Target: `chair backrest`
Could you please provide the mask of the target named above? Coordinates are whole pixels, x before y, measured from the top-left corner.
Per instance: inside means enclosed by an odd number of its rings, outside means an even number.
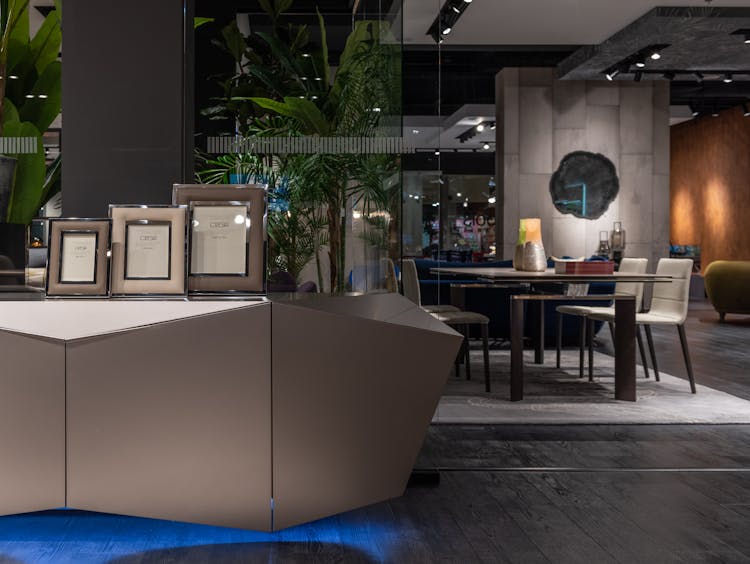
[[[673,318],[675,323],[680,325],[685,322],[687,315],[689,300],[690,280],[693,267],[693,259],[681,259],[661,258],[657,266],[656,275],[671,276],[674,281],[663,283],[654,283],[653,296],[649,313],[663,315]]]
[[[640,282],[617,282],[615,286],[615,295],[635,296],[635,302],[636,312],[641,311],[644,287],[644,283]],[[620,264],[619,273],[645,274],[648,266],[648,259],[644,258],[623,258]]]
[[[401,274],[402,292],[405,297],[415,303],[416,305],[421,306],[421,295],[417,270],[415,262],[413,259],[403,259],[401,262]]]
[[[385,289],[389,292],[398,292],[398,286],[396,272],[394,262],[390,257],[380,258],[381,271],[384,281]]]

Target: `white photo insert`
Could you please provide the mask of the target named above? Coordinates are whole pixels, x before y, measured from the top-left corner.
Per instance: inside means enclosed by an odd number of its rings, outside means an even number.
[[[190,273],[196,275],[246,275],[247,264],[248,206],[242,205],[197,205],[192,208],[192,233]]]
[[[125,279],[170,279],[171,255],[170,251],[171,239],[171,222],[130,222],[126,224],[125,263]]]
[[[94,232],[87,232],[63,231],[61,239],[61,258],[59,282],[64,283],[96,283],[97,234]]]

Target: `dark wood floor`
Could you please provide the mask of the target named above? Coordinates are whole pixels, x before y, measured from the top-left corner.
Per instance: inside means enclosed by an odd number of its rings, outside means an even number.
[[[625,563],[750,562],[750,425],[598,425],[594,426],[432,425],[416,465],[421,469],[439,469],[440,486],[411,486],[403,497],[271,535],[106,515],[55,511],[0,519],[0,563],[37,562],[114,562],[126,564],[168,562],[274,562],[513,563]],[[726,325],[719,325],[715,314],[698,303],[691,312],[687,330],[698,382],[750,399],[750,318],[731,318]],[[676,331],[655,331],[662,370],[678,376],[685,376]],[[609,345],[605,331],[599,349],[607,353]]]

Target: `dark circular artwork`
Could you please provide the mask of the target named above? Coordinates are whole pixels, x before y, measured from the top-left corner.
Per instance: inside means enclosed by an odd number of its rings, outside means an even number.
[[[572,214],[576,217],[590,219],[597,219],[607,210],[611,202],[615,200],[619,191],[619,182],[614,164],[602,154],[582,151],[577,151],[565,155],[550,182],[550,191],[553,202],[557,210],[564,214]]]

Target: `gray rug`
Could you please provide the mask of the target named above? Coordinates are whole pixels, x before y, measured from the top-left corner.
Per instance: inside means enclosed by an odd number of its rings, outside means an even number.
[[[561,369],[555,369],[554,351],[546,351],[546,365],[533,365],[533,351],[525,351],[524,401],[509,402],[509,351],[491,351],[490,361],[493,393],[484,394],[482,357],[479,351],[471,352],[472,380],[467,382],[462,369],[461,380],[452,375],[433,419],[433,423],[508,424],[675,424],[696,423],[711,424],[750,423],[750,402],[723,392],[700,385],[700,374],[696,374],[697,394],[691,394],[687,380],[661,373],[661,382],[644,378],[641,366],[637,367],[637,402],[622,402],[614,399],[614,358],[595,352],[595,382],[578,378],[578,350],[563,351]]]

